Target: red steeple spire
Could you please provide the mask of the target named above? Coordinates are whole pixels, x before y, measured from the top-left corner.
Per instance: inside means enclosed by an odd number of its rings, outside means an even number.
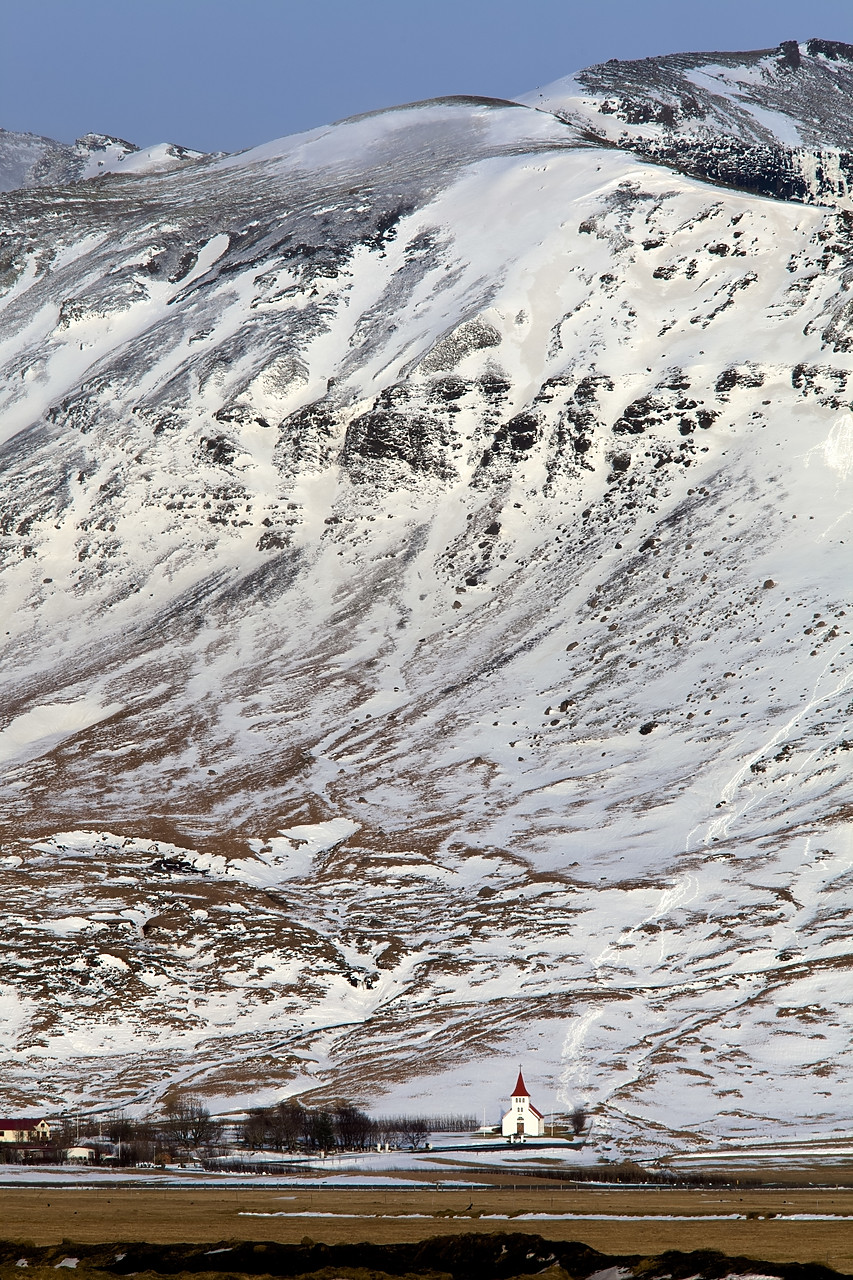
[[[517,1081],[511,1097],[530,1097],[528,1090],[526,1088],[523,1078],[522,1072],[520,1067]]]

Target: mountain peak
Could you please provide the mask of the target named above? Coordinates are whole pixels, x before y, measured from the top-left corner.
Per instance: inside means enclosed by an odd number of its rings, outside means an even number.
[[[83,135],[72,144],[62,142],[36,134],[0,130],[0,192],[37,187],[58,186],[115,173],[149,173],[166,171],[206,158],[202,153],[173,144],[159,144],[145,149],[114,135],[92,132]]]
[[[647,141],[664,136],[722,135],[743,143],[821,148],[853,146],[853,46],[813,37],[804,43],[788,39],[771,48],[748,51],[674,53],[637,60],[612,60],[592,66],[521,97],[520,101],[552,111],[612,142],[630,137]]]

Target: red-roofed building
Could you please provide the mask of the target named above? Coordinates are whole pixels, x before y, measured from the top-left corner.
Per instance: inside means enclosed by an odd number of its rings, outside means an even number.
[[[38,1121],[27,1118],[17,1118],[13,1119],[0,1119],[0,1143],[6,1143],[23,1144],[33,1142],[47,1142],[50,1137],[50,1127],[47,1121]]]
[[[533,1106],[520,1069],[514,1091],[511,1097],[511,1108],[502,1118],[502,1136],[513,1138],[530,1136],[541,1137],[545,1135],[545,1120],[543,1115]]]

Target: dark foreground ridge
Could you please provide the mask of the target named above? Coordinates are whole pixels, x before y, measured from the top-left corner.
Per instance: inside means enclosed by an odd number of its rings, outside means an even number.
[[[520,1232],[433,1237],[420,1242],[380,1245],[366,1242],[328,1245],[305,1239],[302,1244],[235,1242],[164,1245],[137,1243],[76,1244],[67,1240],[59,1246],[39,1247],[0,1241],[0,1277],[20,1276],[24,1265],[31,1280],[33,1269],[71,1267],[93,1279],[100,1276],[220,1276],[235,1280],[242,1276],[321,1277],[331,1280],[381,1280],[385,1277],[427,1277],[431,1280],[526,1280],[537,1274],[551,1280],[582,1280],[613,1267],[624,1277],[633,1276],[648,1280],[715,1280],[743,1276],[778,1277],[782,1280],[829,1280],[842,1274],[817,1264],[772,1263],[710,1251],[667,1252],[654,1256],[603,1254],[581,1243],[554,1242]]]

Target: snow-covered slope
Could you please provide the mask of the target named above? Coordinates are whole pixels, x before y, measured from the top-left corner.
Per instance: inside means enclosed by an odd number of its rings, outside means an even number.
[[[747,142],[796,146],[849,148],[853,137],[853,45],[812,38],[805,42],[785,41],[775,48],[750,52],[683,53],[631,61],[610,60],[538,89],[518,99],[544,110],[564,112],[615,141],[627,130],[641,137],[728,134]]]
[[[160,144],[142,149],[121,139],[91,132],[70,145],[43,136],[0,129],[0,192],[30,187],[54,186],[113,173],[148,173],[168,171],[205,158],[203,154],[174,144]]]
[[[599,1112],[598,1133],[669,1146],[755,1132],[823,1133],[848,1120],[851,841],[850,480],[853,464],[850,226],[845,212],[711,186],[590,138],[553,114],[507,103],[457,98],[376,114],[175,173],[6,195],[0,207],[5,263],[0,301],[3,647],[1,659],[5,937],[0,984],[8,1103],[117,1097],[144,1107],[176,1081],[232,1101],[309,1090],[373,1102],[497,1107],[520,1056],[543,1110],[585,1097]]]
[[[695,176],[761,194],[813,202],[851,204],[853,121],[853,45],[813,38],[805,42],[784,41],[777,48],[746,53],[685,53],[633,61],[610,60],[522,96],[519,101],[555,113],[597,138],[634,151]]]

